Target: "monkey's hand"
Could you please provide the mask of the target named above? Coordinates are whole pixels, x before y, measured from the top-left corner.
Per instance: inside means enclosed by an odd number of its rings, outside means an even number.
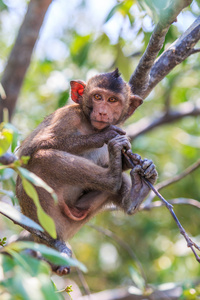
[[[154,184],[156,181],[158,175],[154,164],[151,160],[145,159],[144,160],[140,160],[140,164],[136,165],[131,171],[130,173],[132,182],[132,186],[129,197],[130,205],[127,210],[127,214],[132,214],[136,212],[144,199],[148,194],[150,190],[149,188],[142,178],[143,177],[147,179],[150,183]]]
[[[136,163],[136,160],[135,162],[136,166],[132,169],[131,174],[132,177],[132,174],[137,174],[138,178],[140,177],[141,180],[140,181],[142,180],[142,177],[147,178],[149,182],[153,184],[156,182],[158,175],[156,168],[152,160],[144,159],[145,160],[140,159],[139,162]],[[132,154],[136,156],[137,156],[137,154]],[[138,155],[138,156],[136,159],[140,156]]]
[[[131,145],[127,136],[118,134],[117,136],[112,139],[108,142],[109,162],[108,171],[109,169],[109,174],[108,176],[113,179],[113,184],[112,184],[114,192],[118,192],[121,187],[122,179],[122,149],[126,149],[126,150],[130,149]]]
[[[120,135],[124,136],[125,134],[126,136],[126,132],[120,128],[114,125],[110,125],[110,126],[100,132],[100,135],[102,135],[104,140],[104,144],[105,142],[106,144],[111,140],[117,136]]]

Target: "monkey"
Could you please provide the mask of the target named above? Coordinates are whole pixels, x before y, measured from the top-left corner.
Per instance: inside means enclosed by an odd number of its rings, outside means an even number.
[[[131,154],[136,166],[130,171],[130,176],[124,172],[131,168],[123,157],[122,150],[131,151],[131,145],[125,131],[119,127],[143,102],[139,96],[132,94],[130,85],[122,79],[118,69],[112,72],[95,75],[86,82],[79,80],[70,82],[71,88],[71,99],[75,102],[56,110],[42,121],[39,125],[23,142],[19,151],[19,156],[30,156],[28,164],[23,166],[44,180],[57,193],[58,204],[55,204],[51,196],[46,190],[36,187],[41,205],[46,212],[54,219],[58,239],[52,241],[49,246],[58,250],[64,255],[70,256],[71,252],[65,244],[86,222],[109,204],[114,204],[128,214],[133,214],[150,191],[148,187],[142,180],[141,176],[147,178],[153,185],[156,181],[157,173],[155,166],[151,160],[146,159],[142,160],[138,154]],[[23,214],[39,223],[36,208],[33,202],[24,191],[19,175],[16,184],[16,193]],[[60,275],[66,274],[70,271],[67,266],[59,267],[55,266],[51,268]],[[37,237],[33,237],[36,242],[46,243]]]

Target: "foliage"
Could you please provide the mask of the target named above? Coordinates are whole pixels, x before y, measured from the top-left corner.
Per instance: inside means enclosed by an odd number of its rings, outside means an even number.
[[[129,79],[147,45],[159,13],[156,3],[160,4],[164,1],[118,1],[111,5],[101,20],[100,11],[88,12],[88,1],[75,2],[72,10],[65,9],[65,17],[67,23],[59,24],[59,34],[53,31],[48,40],[40,40],[23,86],[19,101],[13,121],[14,127],[5,123],[1,125],[0,148],[1,154],[9,149],[13,152],[19,141],[38,125],[43,118],[57,108],[66,104],[69,97],[69,81],[75,78],[86,79],[94,73],[107,71],[118,66],[125,80]],[[92,224],[108,228],[127,243],[141,263],[146,277],[145,281],[136,262],[117,240],[101,234],[86,226],[72,239],[71,243],[78,260],[86,264],[89,270],[85,277],[92,291],[123,286],[133,285],[144,292],[146,287],[145,282],[156,285],[167,282],[184,283],[182,299],[198,299],[199,287],[185,282],[200,277],[199,265],[187,247],[168,211],[164,207],[138,213],[133,217],[128,217],[120,212],[104,212],[92,220]],[[159,174],[159,181],[172,177],[181,172],[199,158],[200,141],[199,136],[200,125],[199,118],[190,116],[171,124],[166,124],[135,138],[132,145],[133,152],[139,153],[143,157],[151,158],[156,164]],[[132,117],[124,124],[127,126],[145,117],[154,119],[164,113],[169,101],[174,109],[184,103],[196,103],[200,96],[200,55],[196,54],[178,66],[158,85]],[[0,254],[5,277],[1,282],[0,293],[20,294],[23,299],[32,299],[32,288],[42,297],[37,299],[48,299],[47,294],[58,299],[61,295],[53,293],[55,289],[49,278],[50,272],[46,263],[17,252],[11,256]],[[43,213],[32,185],[38,181],[19,164],[0,169],[2,186],[0,191],[4,200],[10,198],[17,204],[14,191],[16,172],[22,176],[24,185],[37,205],[43,221]],[[200,190],[199,182],[200,170],[198,169],[177,183],[166,188],[161,193],[168,199],[183,197],[199,200]],[[162,52],[184,31],[200,11],[200,1],[198,0],[182,13],[177,22],[172,25],[166,37]],[[179,205],[174,208],[187,232],[199,241],[199,210],[193,206]],[[1,25],[0,31],[2,35],[0,64],[5,61],[11,46]],[[1,242],[8,232],[19,233],[18,228],[4,219],[0,222]],[[56,49],[50,46],[59,44],[63,52],[63,56],[57,56]],[[8,19],[12,9],[7,6],[3,13]],[[53,13],[56,8],[55,3],[49,16],[56,23]],[[70,278],[77,281],[77,273],[73,270]],[[43,225],[49,228],[49,220],[45,220]],[[26,220],[24,224],[30,225],[30,220]],[[22,222],[20,214],[17,221]],[[25,284],[31,288],[27,291]],[[44,49],[41,55],[40,49]]]
[[[46,299],[50,298],[55,300],[60,299],[60,295],[55,293],[56,289],[50,279],[50,266],[45,262],[32,257],[26,254],[27,249],[31,250],[39,254],[49,262],[58,265],[65,265],[78,267],[84,271],[86,271],[85,266],[74,259],[61,256],[60,252],[57,251],[44,245],[38,244],[31,242],[17,242],[6,245],[6,237],[3,237],[0,241],[0,263],[4,271],[4,275],[0,282],[0,291],[1,299],[36,299]],[[40,204],[36,190],[33,186],[38,186],[46,189],[56,202],[57,198],[55,192],[42,180],[34,174],[23,168],[21,165],[27,163],[30,158],[22,157],[21,160],[17,160],[8,165],[0,165],[1,178],[2,182],[9,180],[13,181],[14,172],[10,172],[11,176],[6,171],[13,170],[21,177],[23,186],[25,191],[33,200],[37,208],[38,219],[39,219],[41,226],[22,214],[14,207],[0,200],[0,213],[7,217],[17,224],[43,232],[44,228],[55,240],[56,236],[55,224],[52,219],[45,213]],[[12,149],[13,142],[16,141],[17,130],[10,124],[1,124],[1,137],[0,149],[1,157],[9,148]],[[16,204],[16,200],[13,191],[0,189],[0,193],[12,199],[13,204]],[[71,289],[65,291],[70,294]],[[34,294],[31,292],[34,287]],[[30,288],[30,287],[34,281],[32,288]]]

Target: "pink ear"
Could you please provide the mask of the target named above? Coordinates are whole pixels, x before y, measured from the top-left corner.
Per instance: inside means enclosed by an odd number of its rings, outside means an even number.
[[[137,95],[131,95],[130,99],[129,110],[128,108],[127,118],[131,116],[134,112],[138,106],[140,106],[143,102],[142,98]]]
[[[81,98],[83,94],[86,84],[85,82],[79,80],[77,81],[72,81],[70,82],[71,88],[71,97],[74,102],[79,104],[82,98]]]

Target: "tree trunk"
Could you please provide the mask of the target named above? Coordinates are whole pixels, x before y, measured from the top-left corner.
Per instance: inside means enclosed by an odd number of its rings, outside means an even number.
[[[30,64],[31,58],[35,44],[39,35],[40,30],[47,10],[52,1],[53,0],[31,0],[28,6],[27,12],[25,16],[24,20],[21,26],[14,46],[9,57],[7,64],[2,77],[1,83],[4,90],[6,94],[6,98],[4,100],[0,95],[0,122],[4,121],[3,120],[3,110],[8,109],[9,119],[11,119],[24,78],[27,70]]]

